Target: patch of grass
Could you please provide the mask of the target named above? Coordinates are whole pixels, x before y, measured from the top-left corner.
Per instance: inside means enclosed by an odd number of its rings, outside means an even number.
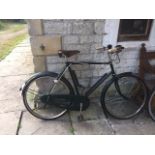
[[[25,28],[26,28],[26,24],[11,24],[13,25],[9,25],[11,33],[12,32],[16,32],[21,30]]]
[[[0,46],[0,61],[6,57],[14,48],[15,46],[19,44],[19,43],[25,39],[26,39],[26,38],[28,35],[24,33],[25,34],[22,34],[11,39],[6,41],[1,45]]]
[[[0,23],[0,31],[4,29],[5,27],[5,22],[4,24],[1,20]]]
[[[75,130],[73,129],[75,128],[70,128],[71,135],[72,133],[74,135]]]
[[[0,33],[5,33],[5,31],[12,32],[16,32],[21,30],[25,28],[26,28],[26,24],[20,23],[5,22],[1,22],[0,20]]]

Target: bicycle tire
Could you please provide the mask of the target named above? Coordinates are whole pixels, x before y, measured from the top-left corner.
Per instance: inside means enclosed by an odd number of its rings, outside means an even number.
[[[42,73],[38,73],[30,78],[26,83],[25,87],[24,87],[22,92],[23,100],[25,106],[28,111],[34,116],[40,119],[47,120],[53,120],[62,116],[69,110],[67,109],[62,109],[62,112],[61,113],[50,117],[46,117],[42,115],[37,113],[38,112],[34,112],[34,109],[31,108],[28,102],[27,97],[27,92],[29,87],[30,89],[31,83],[32,85],[35,81],[38,88],[38,83],[39,85],[39,92],[41,88],[41,85],[44,86],[44,84],[47,86],[47,83],[42,83],[40,85],[37,80],[41,78],[44,78],[49,77],[53,79],[56,79],[58,76],[58,74],[53,72],[44,72]],[[74,95],[74,91],[71,85],[68,80],[64,77],[61,77],[61,78],[58,83],[59,85],[61,81],[63,83],[66,88],[67,90],[68,88],[68,94],[70,95]],[[58,108],[60,107],[55,107]],[[45,80],[43,81],[45,82]],[[36,104],[35,102],[34,104]],[[59,92],[60,94],[60,91]],[[50,114],[51,116],[51,113]]]
[[[133,117],[140,113],[141,109],[142,110],[146,103],[147,99],[147,88],[143,80],[141,79],[137,76],[132,73],[124,73],[117,75],[117,78],[112,78],[105,86],[102,91],[101,96],[101,104],[104,112],[107,117],[109,115],[117,119],[128,119]],[[122,83],[122,88],[120,83],[122,78],[128,78],[128,79],[130,83],[127,83],[133,91],[130,92],[131,94],[128,94],[128,96],[127,98],[127,93],[125,95],[125,89],[129,93],[129,88],[125,88],[125,84],[126,83]],[[131,88],[131,78],[138,82],[138,85],[136,82],[133,86],[135,87]],[[119,87],[121,87],[120,91],[119,93],[116,87],[116,82],[119,83]],[[143,101],[139,101],[140,103],[137,102],[142,98],[139,97],[143,97]],[[114,85],[112,89],[108,92],[112,85]],[[109,98],[106,98],[107,93],[109,93],[108,95]],[[142,91],[140,86],[142,86],[143,90],[143,93]],[[110,101],[110,97],[111,97],[111,100],[114,99],[114,101]],[[134,90],[135,92],[135,94],[134,95]],[[114,94],[111,93],[115,92],[114,93]],[[132,107],[129,106],[133,105],[132,106]],[[123,91],[124,88],[124,93]],[[136,90],[133,89],[138,89]],[[136,95],[137,92],[137,97]],[[129,95],[130,95],[130,99],[129,96]],[[124,100],[123,102],[121,101]],[[130,100],[130,104],[129,102]],[[124,115],[123,113],[124,111]],[[126,111],[126,115],[125,113]],[[135,98],[136,97],[138,98]],[[132,104],[133,103],[135,104]]]
[[[151,93],[148,104],[148,111],[150,116],[153,121],[155,121],[155,106],[153,104],[154,99],[155,95],[155,88],[154,88]]]

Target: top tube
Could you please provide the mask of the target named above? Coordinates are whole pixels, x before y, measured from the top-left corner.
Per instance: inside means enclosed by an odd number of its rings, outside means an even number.
[[[89,65],[93,64],[100,65],[102,64],[107,65],[111,64],[111,62],[100,62],[86,61],[67,61],[66,63],[74,65],[81,64],[91,64]]]

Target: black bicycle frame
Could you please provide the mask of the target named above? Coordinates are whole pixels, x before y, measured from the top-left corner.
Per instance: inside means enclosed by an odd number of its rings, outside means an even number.
[[[85,96],[87,96],[87,97],[91,95],[106,79],[111,75],[114,77],[112,78],[116,78],[116,74],[114,70],[112,62],[94,62],[88,61],[90,62],[82,61],[80,62],[66,62],[66,65],[63,70],[59,75],[57,78],[57,79],[61,78],[61,77],[65,72],[68,68],[68,70],[71,76],[71,78],[73,82],[74,87],[77,95],[80,95],[79,91],[78,86],[80,86],[78,79],[75,72],[71,67],[71,65],[76,65],[87,64],[91,64],[89,65],[93,64],[98,65],[104,64],[105,65],[110,65],[111,71],[112,72],[106,73],[95,83],[85,92]]]

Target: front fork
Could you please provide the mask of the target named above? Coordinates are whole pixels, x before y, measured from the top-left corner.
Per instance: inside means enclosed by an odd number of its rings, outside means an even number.
[[[125,99],[125,100],[129,100],[129,98],[122,94],[119,84],[118,80],[120,79],[116,76],[118,75],[115,75],[113,76],[115,81],[114,84],[115,82],[115,87],[119,95]]]

